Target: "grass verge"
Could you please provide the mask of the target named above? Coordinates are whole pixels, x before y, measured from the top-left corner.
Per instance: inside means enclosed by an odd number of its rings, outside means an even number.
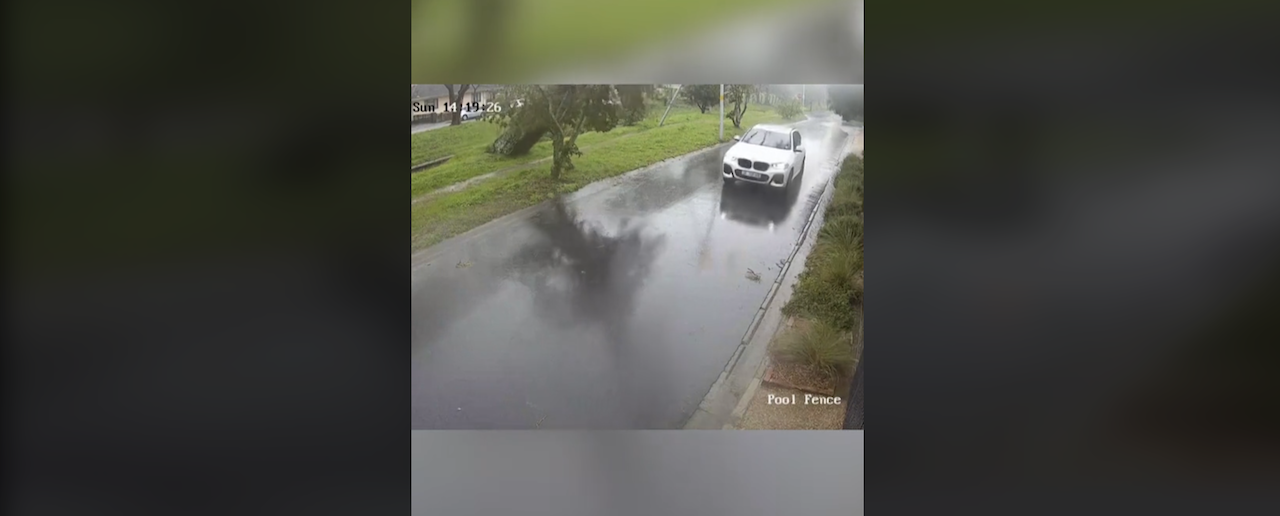
[[[781,361],[788,363],[803,364],[828,378],[834,378],[851,373],[857,358],[849,338],[849,334],[823,320],[817,320],[803,330],[785,334],[774,351],[774,356]]]
[[[863,289],[863,159],[854,154],[845,159],[835,180],[835,189],[824,213],[823,225],[817,235],[815,247],[806,259],[805,269],[799,276],[791,298],[783,308],[783,313],[809,322],[796,331],[781,336],[771,350],[773,357],[780,362],[804,367],[831,381],[850,375],[860,355],[859,344],[855,344],[855,332],[860,336]]]
[[[806,260],[805,269],[799,276],[791,299],[783,309],[783,314],[801,316],[822,322],[844,331],[855,330],[862,298],[863,250],[863,159],[853,154],[844,160],[835,182],[835,190],[824,214],[824,223],[818,234],[815,247]]]
[[[662,112],[655,113],[629,130],[630,137],[607,137],[611,133],[586,133],[578,139],[584,154],[574,159],[575,170],[563,173],[558,184],[550,180],[550,163],[498,176],[459,191],[440,194],[425,202],[413,204],[411,210],[411,243],[414,250],[425,248],[502,216],[547,200],[556,192],[572,192],[590,183],[698,150],[716,144],[719,124],[717,114],[700,114],[695,108],[678,113],[674,107],[663,127],[656,127]],[[782,121],[774,111],[753,106],[744,116],[741,129],[736,129],[727,120],[725,125],[726,141],[758,123],[772,123]],[[438,169],[445,169],[459,158],[455,158]],[[549,147],[544,142],[534,148]]]
[[[411,165],[450,155],[455,157],[438,167],[411,175],[411,197],[415,198],[453,184],[500,170],[527,165],[533,162],[551,157],[552,149],[548,142],[539,142],[526,155],[511,157],[490,154],[485,151],[501,132],[499,125],[481,121],[414,134],[411,140]],[[632,126],[620,126],[604,133],[594,132],[586,133],[579,137],[577,143],[586,153],[592,146],[656,128],[662,114],[661,110],[651,109],[645,119]],[[706,118],[693,107],[677,106],[673,108],[663,128]]]

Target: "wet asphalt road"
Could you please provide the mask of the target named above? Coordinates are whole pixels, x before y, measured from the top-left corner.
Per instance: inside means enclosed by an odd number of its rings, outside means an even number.
[[[812,118],[798,125],[808,152],[804,173],[788,194],[744,184],[724,185],[718,171],[728,145],[588,187],[565,203],[553,203],[440,244],[415,256],[412,274],[412,429],[503,429],[536,428],[621,429],[678,428],[691,415],[734,352],[808,216],[822,187],[834,173],[828,165],[844,136],[837,118]],[[748,267],[762,275],[758,283],[744,277]]]

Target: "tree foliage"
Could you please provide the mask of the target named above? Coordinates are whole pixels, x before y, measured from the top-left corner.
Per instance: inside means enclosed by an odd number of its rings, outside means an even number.
[[[719,85],[683,85],[680,90],[680,95],[684,100],[700,109],[701,113],[706,113],[709,108],[718,104],[719,100]]]
[[[832,111],[838,114],[846,121],[863,121],[863,87],[859,85],[828,86],[828,102]]]
[[[803,108],[799,100],[793,100],[780,104],[777,108],[778,113],[784,120],[793,120],[800,117],[803,112]]]
[[[492,148],[496,148],[507,134],[518,134],[522,141],[534,137],[533,143],[545,136],[551,140],[553,150],[552,179],[558,179],[562,171],[573,170],[572,157],[582,155],[576,144],[577,136],[590,131],[607,132],[618,125],[622,109],[616,101],[617,93],[612,85],[520,85],[507,87],[503,97],[523,100],[523,106],[501,110],[492,118],[506,130]]]
[[[743,84],[737,85],[725,85],[725,98],[726,106],[732,105],[732,109],[727,112],[725,116],[731,120],[735,128],[740,128],[742,118],[747,110],[751,95],[756,91],[755,85]]]
[[[617,92],[620,110],[621,124],[625,126],[631,126],[644,119],[647,113],[646,99],[655,91],[654,85],[616,85],[615,89]]]

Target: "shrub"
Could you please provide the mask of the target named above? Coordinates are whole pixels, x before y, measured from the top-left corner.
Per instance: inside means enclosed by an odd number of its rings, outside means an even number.
[[[828,245],[819,249],[819,276],[822,281],[838,285],[852,287],[855,283],[855,277],[862,268],[862,253],[858,248],[834,245]]]
[[[836,180],[834,192],[826,212],[826,218],[839,217],[853,215],[861,219],[863,203],[862,161],[855,156],[851,156],[842,164],[840,175]]]
[[[820,320],[815,321],[806,328],[789,334],[780,341],[775,356],[781,361],[806,366],[829,377],[835,377],[849,374],[856,361],[850,335],[831,325]]]
[[[818,235],[818,241],[820,245],[843,249],[862,251],[862,225],[860,219],[854,215],[847,215],[828,219],[824,223]]]
[[[838,251],[830,246],[816,248],[807,260],[806,269],[798,278],[793,296],[783,308],[783,314],[798,315],[822,321],[839,329],[850,330],[854,328],[856,303],[861,301],[861,295],[857,290],[859,269],[849,269],[861,264],[861,254],[853,251]]]
[[[861,201],[851,194],[847,196],[843,196],[838,193],[832,197],[825,213],[825,217],[830,218],[851,217],[859,219],[862,211]]]
[[[803,109],[801,105],[798,101],[791,101],[778,105],[776,109],[779,115],[786,120],[792,120],[801,116],[803,112]]]
[[[855,156],[850,156],[841,167],[832,198],[824,213],[824,222],[818,233],[817,244],[807,259],[804,272],[799,276],[792,298],[782,310],[788,315],[799,315],[818,320],[840,330],[853,330],[857,322],[857,311],[863,300],[863,268],[862,161]]]

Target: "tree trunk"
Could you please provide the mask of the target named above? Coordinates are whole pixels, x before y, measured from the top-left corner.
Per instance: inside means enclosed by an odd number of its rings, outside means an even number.
[[[455,93],[452,86],[445,84],[446,88],[449,94],[450,104],[454,104],[454,110],[451,114],[451,126],[461,125],[461,107],[455,105],[460,103],[467,90],[472,85],[466,84],[461,84],[459,90]]]
[[[746,111],[749,104],[749,94],[742,94],[737,96],[733,100],[733,108],[729,114],[729,117],[735,128],[740,128],[741,121]]]
[[[539,141],[548,133],[548,129],[544,127],[526,130],[522,130],[516,126],[512,125],[507,127],[489,147],[488,152],[505,156],[517,156],[527,154],[535,144]]]
[[[553,155],[553,161],[551,173],[551,178],[554,182],[559,180],[561,171],[569,168],[567,157],[567,146],[564,141],[563,134],[556,134],[554,131],[552,135]]]
[[[560,179],[560,173],[564,171],[571,171],[575,168],[572,162],[572,152],[573,144],[569,142],[553,139],[553,169],[552,178],[556,180]]]
[[[582,127],[585,121],[586,114],[580,114],[575,126],[573,135],[569,139],[566,151],[571,152],[576,150],[576,139],[582,132]],[[570,166],[570,170],[572,170],[572,166]]]

